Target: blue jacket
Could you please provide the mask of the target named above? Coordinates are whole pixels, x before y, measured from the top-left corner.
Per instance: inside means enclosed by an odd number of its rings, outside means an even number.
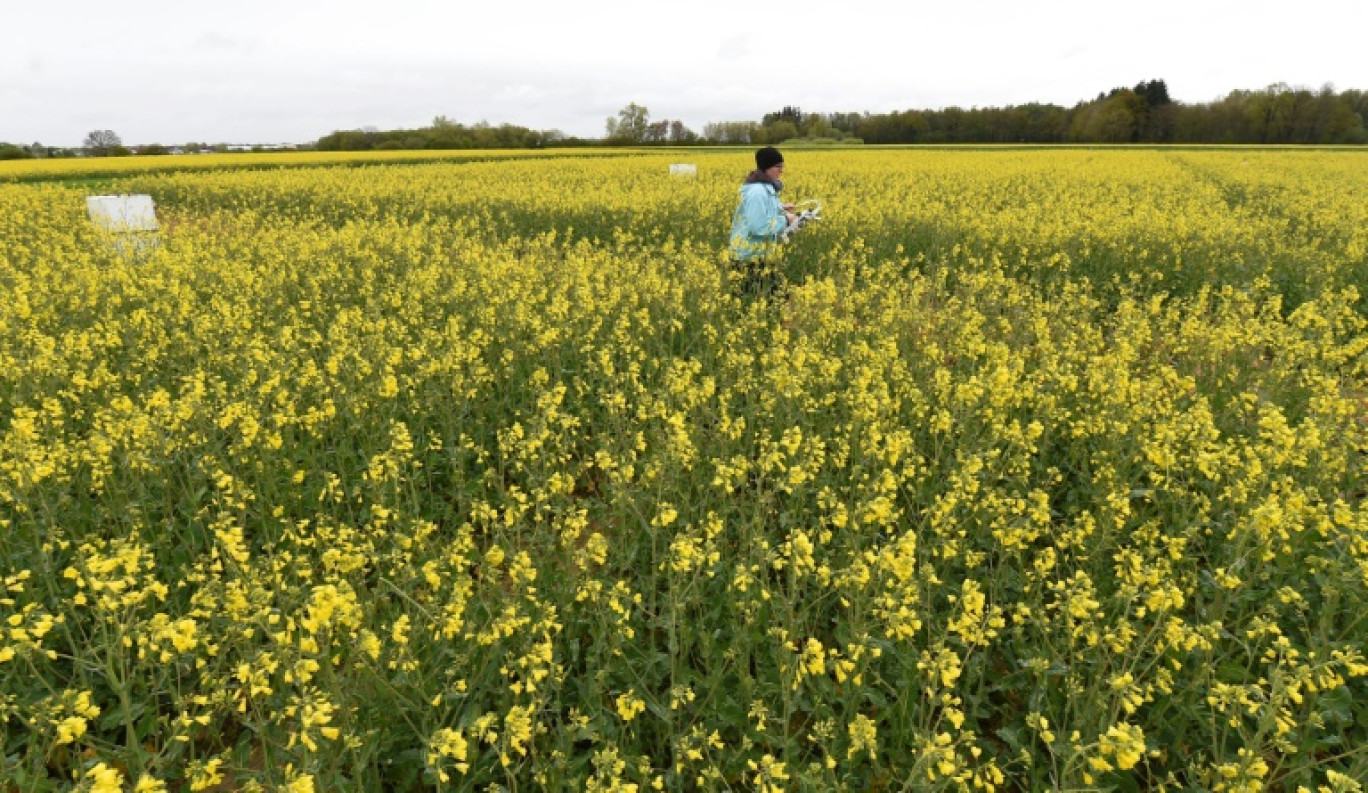
[[[730,240],[730,251],[737,261],[747,261],[764,257],[777,248],[778,236],[787,226],[787,220],[778,195],[773,185],[762,182],[743,184],[740,190],[741,199],[733,218]]]

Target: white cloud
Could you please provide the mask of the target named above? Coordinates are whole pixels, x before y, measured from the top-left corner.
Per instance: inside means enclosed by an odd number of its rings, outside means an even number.
[[[125,5],[78,0],[64,4],[58,25],[48,7],[28,2],[9,10],[0,38],[0,139],[75,146],[92,127],[116,129],[128,143],[190,141],[309,141],[338,128],[420,126],[439,114],[467,124],[483,120],[597,137],[605,118],[632,100],[648,107],[654,118],[678,118],[697,129],[709,121],[753,119],[787,104],[810,110],[883,112],[911,107],[982,106],[1038,101],[1069,105],[1116,86],[1162,77],[1180,101],[1210,101],[1235,88],[1258,88],[1279,80],[1296,85],[1368,88],[1368,65],[1357,36],[1367,15],[1357,2],[1309,0],[1295,6],[1258,0],[1157,0],[1140,7],[1067,0],[1034,4],[991,0],[927,4],[849,0],[841,5],[813,0],[741,7],[717,0],[667,6],[630,0],[466,4],[417,0],[304,2],[241,0],[229,6],[193,6],[162,0]]]

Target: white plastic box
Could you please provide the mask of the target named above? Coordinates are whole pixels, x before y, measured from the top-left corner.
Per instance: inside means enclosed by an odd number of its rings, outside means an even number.
[[[669,172],[671,176],[697,177],[697,166],[694,164],[671,164],[669,167]]]
[[[152,198],[148,195],[87,196],[87,208],[92,224],[109,235],[112,248],[122,256],[141,256],[160,246],[159,227]]]
[[[156,232],[159,228],[152,198],[148,195],[108,195],[104,196],[87,196],[88,212],[93,223],[102,230],[114,232]]]

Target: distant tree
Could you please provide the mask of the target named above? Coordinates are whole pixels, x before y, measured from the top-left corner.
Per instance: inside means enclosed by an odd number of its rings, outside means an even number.
[[[799,129],[795,123],[786,119],[779,119],[771,122],[764,127],[768,142],[776,144],[799,136]]]
[[[633,102],[621,109],[616,117],[611,117],[606,120],[606,137],[611,141],[621,143],[640,143],[647,138],[649,124],[649,112],[647,108]]]
[[[360,130],[338,130],[319,139],[316,145],[319,151],[347,151],[368,150],[374,147],[374,143],[366,133]],[[215,150],[219,149],[216,145]]]
[[[1157,108],[1168,104],[1172,101],[1169,95],[1167,86],[1164,80],[1158,79],[1140,83],[1133,89],[1135,93],[1143,98],[1150,109]]]
[[[1335,96],[1335,105],[1328,124],[1327,138],[1330,142],[1359,144],[1368,143],[1368,94],[1358,90],[1349,90]]]
[[[895,113],[870,115],[862,119],[858,128],[859,136],[869,143],[911,143],[924,142],[930,133],[930,124],[927,113],[909,110]]]
[[[1349,110],[1359,116],[1365,124],[1368,124],[1368,91],[1353,89],[1342,92],[1339,96],[1340,100],[1349,108]]]
[[[759,138],[764,134],[759,124],[753,121],[734,121],[732,122],[708,122],[703,129],[703,138],[714,143],[747,144],[760,142]]]
[[[1131,139],[1138,142],[1168,142],[1172,136],[1176,114],[1167,86],[1163,79],[1139,82],[1132,91],[1140,100],[1136,113],[1135,129]],[[1113,99],[1120,92],[1113,92]]]
[[[811,138],[825,138],[836,137],[835,133],[835,129],[823,115],[816,113],[808,115],[802,128],[802,131],[805,136]]]
[[[698,138],[698,135],[686,126],[679,120],[674,120],[670,122],[669,139],[671,143],[680,144],[686,144],[695,142]]]
[[[472,127],[475,148],[483,149],[496,148],[499,146],[499,133],[486,121],[481,120]]]
[[[859,133],[859,127],[866,115],[850,112],[838,112],[829,114],[828,119],[832,126],[850,136],[857,136]]]
[[[1047,104],[1032,103],[1016,107],[1024,119],[1024,126],[1019,132],[1019,142],[1042,143],[1058,143],[1066,140],[1069,122],[1066,109],[1057,105]]]
[[[1313,142],[1305,130],[1308,112],[1314,98],[1306,89],[1294,90],[1285,83],[1278,83],[1269,86],[1262,91],[1248,92],[1244,98],[1245,116],[1255,143],[1298,143]]]
[[[669,130],[669,120],[663,120],[648,124],[641,141],[647,143],[659,143],[663,142],[667,139]]]
[[[932,134],[942,142],[972,142],[964,136],[966,124],[966,111],[958,106],[950,106],[931,116],[932,124]]]
[[[473,138],[465,127],[457,123],[449,121],[444,117],[439,116],[432,127],[419,132],[424,140],[423,148],[442,149],[470,148],[474,146]]]
[[[19,146],[7,143],[0,143],[0,160],[5,160],[26,159],[32,156],[27,150]]]
[[[762,125],[768,127],[777,122],[784,121],[792,123],[795,128],[801,128],[803,124],[805,117],[801,110],[795,106],[785,106],[778,112],[766,114],[762,119]]]
[[[1014,106],[964,109],[952,106],[937,110],[906,110],[880,114],[804,113],[792,105],[764,116],[762,122],[713,122],[703,126],[703,138],[714,143],[773,143],[800,135],[841,137],[842,132],[867,143],[1062,143],[1066,141],[1120,143],[1211,143],[1368,144],[1368,91],[1353,89],[1337,93],[1331,84],[1316,90],[1278,83],[1259,90],[1235,90],[1219,100],[1202,104],[1188,104],[1174,100],[1164,79],[1141,80],[1134,88],[1114,87],[1070,108],[1038,103]]]
[[[354,130],[336,131],[320,138],[311,147],[321,151],[397,150],[439,150],[485,148],[538,148],[564,139],[563,133],[553,130],[543,132],[504,123],[496,127],[485,120],[468,127],[444,116],[436,116],[430,126],[414,130],[378,130],[372,127]]]
[[[51,156],[47,148],[43,146],[39,141],[34,141],[28,148],[30,155],[35,158],[43,158]]]
[[[166,146],[153,143],[136,148],[139,155],[166,155],[170,154],[170,149]]]
[[[1076,109],[1070,129],[1070,139],[1081,142],[1122,143],[1133,142],[1137,137],[1144,106],[1141,97],[1130,89],[1118,89],[1113,91],[1104,99],[1083,105]]]
[[[112,156],[119,149],[123,149],[121,139],[114,131],[107,130],[96,130],[89,132],[84,141],[84,147],[92,154],[96,156]]]

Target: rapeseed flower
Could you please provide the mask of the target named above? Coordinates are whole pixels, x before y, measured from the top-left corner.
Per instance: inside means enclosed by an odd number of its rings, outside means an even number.
[[[133,768],[150,791],[174,776],[191,788],[328,789],[405,779],[524,787],[834,789],[894,784],[941,789],[1087,787],[1138,774],[1166,788],[1353,787],[1354,762],[1324,749],[1368,742],[1347,704],[1363,694],[1368,531],[1364,494],[1368,177],[1353,153],[1329,151],[838,150],[807,153],[788,190],[825,199],[828,217],[785,248],[786,296],[743,304],[727,292],[717,218],[727,218],[743,152],[691,150],[697,180],[658,178],[679,151],[286,155],[257,170],[236,161],[0,164],[0,722],[21,726],[9,751],[53,785],[92,785]],[[116,190],[154,194],[163,222],[157,246],[121,247],[89,226],[75,184],[9,183],[11,174],[96,173]]]

